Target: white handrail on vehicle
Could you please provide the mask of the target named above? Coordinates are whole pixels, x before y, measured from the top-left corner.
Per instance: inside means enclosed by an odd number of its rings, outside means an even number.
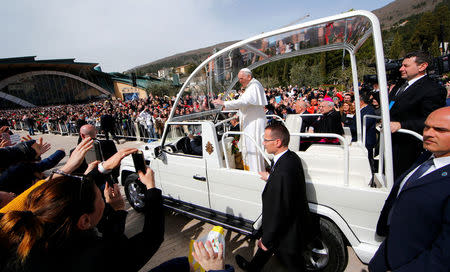
[[[225,113],[237,113],[240,111],[236,110],[223,110],[220,112]]]
[[[411,130],[405,129],[400,129],[396,132],[401,133],[402,133],[410,135],[416,138],[421,141],[423,141],[423,136],[416,132]]]
[[[216,123],[214,126],[217,127],[222,124],[227,122],[230,121],[236,117],[230,117],[230,118],[222,120]]]
[[[257,145],[256,140],[254,139],[248,134],[244,132],[232,131],[227,131],[229,132],[225,132],[222,136],[222,139],[229,135],[243,135],[249,138],[255,145],[258,150],[262,155],[268,164],[270,165],[271,163],[270,159],[267,157],[264,151],[261,147]],[[229,165],[228,160],[226,149],[225,142],[226,141],[222,140],[222,144],[223,152],[227,169],[230,169]]]
[[[343,146],[344,150],[344,186],[348,187],[349,183],[349,146],[347,142],[344,137],[338,134],[332,133],[290,133],[291,136],[295,136],[306,137],[304,136],[311,137],[318,137],[335,138],[339,139],[340,144]]]
[[[383,167],[384,163],[384,144],[385,146],[384,140],[384,136],[383,129],[381,129],[380,132],[380,137],[379,144],[380,142],[379,153],[378,172],[380,175],[382,172]],[[405,129],[400,129],[396,132],[407,134],[408,134],[417,138],[418,140],[423,141],[423,136],[413,131]]]
[[[279,120],[280,121],[286,126],[285,120],[279,116],[275,114],[269,114],[271,115],[266,115],[266,118],[274,118]]]
[[[362,134],[363,132],[363,146],[365,146],[366,140],[366,125],[367,121],[366,120],[367,118],[371,118],[379,120],[381,120],[381,116],[375,115],[365,115],[363,118],[363,126],[362,130],[363,128]]]
[[[317,116],[322,116],[323,114],[318,113],[315,113],[311,114],[300,114],[298,115],[302,117],[305,116],[305,117],[312,116],[310,117]]]

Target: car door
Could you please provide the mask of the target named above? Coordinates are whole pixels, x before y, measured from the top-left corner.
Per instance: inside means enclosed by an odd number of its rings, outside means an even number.
[[[164,196],[177,200],[208,208],[210,208],[208,193],[208,182],[206,172],[206,162],[203,156],[182,153],[181,148],[177,149],[173,150],[164,150],[163,155],[158,161],[157,165],[158,169],[158,179],[160,180],[163,193]]]
[[[262,206],[261,195],[265,185],[265,181],[261,180],[259,175],[255,172],[234,169],[220,168],[209,168],[208,173],[211,203],[211,208],[216,211],[235,217],[244,219],[250,221],[256,221],[262,212]]]

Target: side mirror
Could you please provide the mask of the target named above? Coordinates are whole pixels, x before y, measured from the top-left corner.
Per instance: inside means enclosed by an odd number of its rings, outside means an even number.
[[[161,158],[162,156],[162,152],[163,154],[161,146],[158,146],[154,148],[154,157],[157,158]]]

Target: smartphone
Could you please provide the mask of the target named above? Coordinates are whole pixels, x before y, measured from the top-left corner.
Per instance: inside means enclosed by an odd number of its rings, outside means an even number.
[[[146,172],[146,166],[144,157],[143,152],[139,150],[138,152],[132,153],[132,157],[136,172],[141,171],[145,174]]]
[[[103,161],[103,157],[101,148],[100,143],[98,140],[94,140],[93,143],[93,147],[89,150],[86,152],[85,159],[87,164],[89,164],[95,161],[99,161],[101,162]]]

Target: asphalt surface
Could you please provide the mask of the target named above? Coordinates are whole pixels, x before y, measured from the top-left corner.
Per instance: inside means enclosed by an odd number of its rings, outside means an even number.
[[[196,239],[208,234],[214,225],[171,212],[166,210],[165,225],[165,238],[163,243],[157,252],[140,271],[147,271],[163,262],[176,257],[187,256],[189,251],[189,243],[191,239]],[[256,240],[249,239],[245,236],[233,231],[225,230],[225,249],[226,263],[233,265],[236,271],[241,271],[237,266],[234,260],[234,255],[239,254],[245,257],[249,260],[257,249]],[[55,167],[58,168],[64,164],[68,157],[69,151],[76,146],[78,136],[64,136],[49,134],[37,134],[36,136],[32,136],[33,140],[43,136],[44,141],[51,143],[51,148],[43,157],[48,156],[58,149],[64,149],[66,153],[66,157]],[[143,223],[143,218],[142,214],[135,212],[125,200],[127,209],[129,213],[127,218],[125,234],[129,237],[137,233],[142,229]],[[368,271],[367,266],[361,263],[352,249],[348,246],[349,262],[345,271],[348,272],[364,272]],[[285,271],[279,264],[276,258],[272,258],[265,267],[264,271]],[[143,142],[131,141],[125,142],[121,139],[121,144],[117,145],[118,150],[129,147],[137,147],[143,144]],[[27,134],[22,131],[15,132],[23,136]]]

